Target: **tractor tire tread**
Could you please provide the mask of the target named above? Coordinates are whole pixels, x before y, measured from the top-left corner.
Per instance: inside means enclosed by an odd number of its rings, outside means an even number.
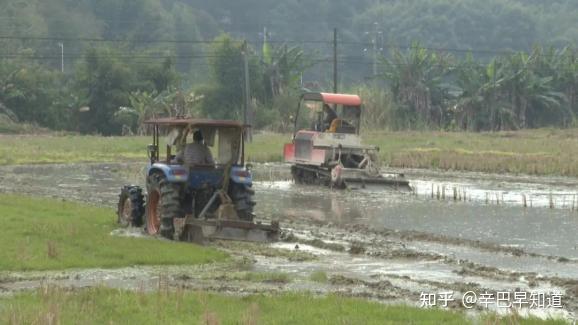
[[[174,239],[175,227],[174,229],[173,219],[181,217],[183,213],[180,196],[180,189],[178,184],[172,183],[163,178],[160,182],[161,204],[161,223],[159,232],[162,237],[169,239]]]
[[[141,226],[143,222],[143,217],[145,212],[145,208],[144,195],[142,194],[142,190],[139,186],[131,185],[125,185],[121,190],[119,197],[119,201],[117,213],[118,218],[117,221],[121,225],[122,214],[125,200],[130,198],[131,204],[131,218],[130,222],[125,226],[129,226],[136,227]]]
[[[252,222],[254,218],[253,210],[256,203],[253,198],[255,191],[251,186],[239,184],[234,184],[231,188],[230,192],[230,196],[233,201],[235,205],[238,216],[241,220]]]

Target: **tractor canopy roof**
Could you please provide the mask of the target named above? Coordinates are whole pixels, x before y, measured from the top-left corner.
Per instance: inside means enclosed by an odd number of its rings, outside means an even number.
[[[226,127],[247,128],[251,126],[246,125],[238,121],[230,120],[222,120],[202,119],[198,119],[179,117],[173,117],[171,118],[157,118],[148,120],[143,123],[161,126],[177,126],[175,127],[187,126],[208,128],[215,127],[215,128],[222,127]]]
[[[349,106],[361,106],[362,101],[358,95],[348,94],[323,93],[322,93],[306,93],[302,95],[302,99],[305,100],[321,101],[327,104],[333,104]]]

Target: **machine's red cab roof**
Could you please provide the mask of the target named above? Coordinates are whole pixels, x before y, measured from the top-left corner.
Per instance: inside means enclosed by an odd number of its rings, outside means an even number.
[[[321,93],[306,93],[301,97],[305,100],[310,100],[321,101],[327,104],[333,104],[351,106],[361,106],[362,102],[360,97],[358,95],[350,94]]]

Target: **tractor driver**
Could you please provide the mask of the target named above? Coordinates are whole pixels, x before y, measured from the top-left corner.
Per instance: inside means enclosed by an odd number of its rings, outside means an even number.
[[[329,129],[333,121],[337,118],[337,114],[335,112],[328,104],[324,104],[323,106],[323,110],[325,114],[325,119],[324,117],[322,131],[324,132]]]
[[[193,142],[186,144],[183,150],[178,153],[176,157],[177,161],[182,162],[184,165],[189,167],[201,165],[214,165],[214,161],[210,150],[203,141],[202,131],[198,130],[193,133]]]
[[[344,105],[343,110],[342,118],[335,118],[332,122],[327,132],[332,133],[338,132],[341,133],[355,133],[355,128],[352,123],[356,118],[356,116],[359,110],[355,107],[345,106]]]

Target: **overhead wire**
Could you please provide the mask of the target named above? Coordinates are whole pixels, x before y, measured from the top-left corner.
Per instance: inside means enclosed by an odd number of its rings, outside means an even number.
[[[192,44],[208,45],[222,43],[226,41],[222,40],[217,40],[155,39],[133,39],[111,38],[81,37],[40,36],[6,35],[0,35],[0,40],[24,41],[42,41],[65,42],[113,43],[136,44]],[[486,55],[510,55],[522,52],[529,52],[531,51],[515,50],[481,49],[441,47],[437,47],[414,45],[387,45],[382,47],[386,49],[397,49],[402,50],[421,49],[443,53],[477,54]],[[319,44],[332,45],[332,41],[328,40],[267,40],[267,43],[274,44]],[[346,47],[358,46],[366,49],[374,45],[370,42],[350,41],[338,41],[340,47],[348,46]],[[253,45],[260,45],[264,43],[259,40],[249,42]],[[542,53],[546,57],[554,54]],[[378,51],[381,53],[385,51]]]
[[[29,41],[86,42],[102,42],[136,44],[164,44],[168,43],[181,44],[199,44],[203,45],[217,44],[226,41],[222,40],[186,40],[164,39],[131,39],[109,38],[76,37],[39,36],[27,35],[0,35],[0,40]],[[99,59],[121,59],[142,60],[150,60],[150,62],[155,62],[159,60],[174,59],[207,59],[220,57],[219,55],[211,54],[175,54],[171,53],[167,54],[158,53],[144,54],[126,54],[98,54]],[[385,48],[392,49],[406,50],[415,49],[423,49],[431,51],[448,53],[450,52],[480,54],[493,54],[508,55],[520,53],[520,51],[512,51],[477,49],[464,49],[436,47],[427,47],[415,45],[396,46],[390,45]],[[85,57],[85,53],[44,54],[6,53],[0,53],[0,59],[42,60],[71,59],[79,59]],[[338,64],[372,65],[374,58],[361,56],[341,55],[338,59]],[[321,44],[332,45],[332,41],[326,40],[267,40],[268,43],[277,44]],[[339,46],[351,48],[353,46],[372,46],[374,43],[351,41],[339,41]],[[333,62],[332,59],[318,59],[313,63],[324,63]],[[474,65],[478,67],[487,66],[488,63],[475,63]],[[260,45],[264,43],[258,40],[250,43]],[[548,68],[549,71],[555,70],[564,71],[564,68],[552,69]],[[384,57],[383,51],[379,51],[381,57]],[[551,55],[548,53],[542,53],[545,57]],[[447,67],[454,68],[458,65]]]

